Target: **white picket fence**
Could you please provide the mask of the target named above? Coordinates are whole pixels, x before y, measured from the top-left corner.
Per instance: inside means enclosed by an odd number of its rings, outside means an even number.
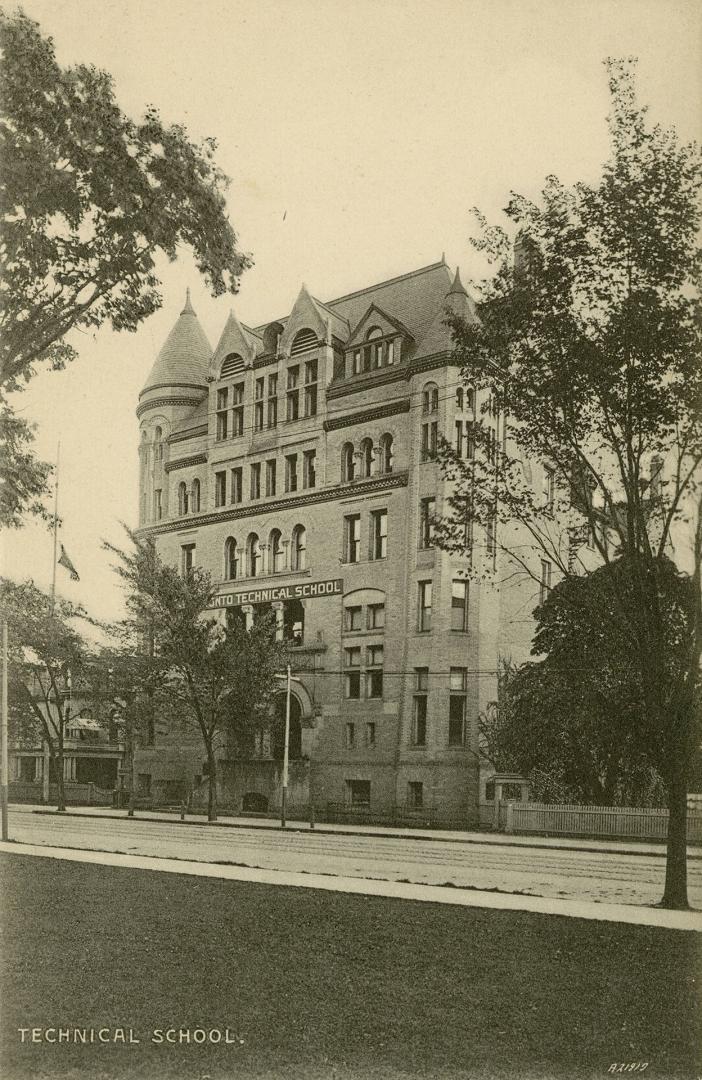
[[[652,808],[612,807],[577,805],[556,805],[536,803],[514,802],[500,806],[500,820],[506,832],[560,835],[577,835],[664,840],[667,836],[668,822],[668,809]],[[702,811],[688,809],[688,844],[702,844]]]

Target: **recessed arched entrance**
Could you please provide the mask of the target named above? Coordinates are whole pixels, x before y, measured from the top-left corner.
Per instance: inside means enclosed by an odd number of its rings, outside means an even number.
[[[272,754],[274,759],[282,761],[284,756],[286,693],[282,692],[275,695],[274,704],[275,714],[271,737]],[[296,760],[302,758],[302,726],[301,722],[302,712],[300,703],[295,694],[291,692],[290,699],[289,761]]]

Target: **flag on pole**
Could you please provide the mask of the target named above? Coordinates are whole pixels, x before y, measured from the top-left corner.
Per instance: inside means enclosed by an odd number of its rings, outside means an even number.
[[[60,557],[57,564],[61,565],[68,570],[72,581],[80,581],[79,575],[69,557],[62,543],[60,546],[61,552]]]

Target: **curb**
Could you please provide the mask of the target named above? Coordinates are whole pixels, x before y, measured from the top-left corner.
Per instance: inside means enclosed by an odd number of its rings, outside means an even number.
[[[354,830],[337,830],[319,822],[315,829],[297,824],[288,824],[285,829],[280,825],[241,824],[237,822],[218,821],[214,822],[185,820],[175,817],[136,816],[132,818],[118,814],[75,813],[69,810],[63,811],[44,809],[35,809],[30,812],[37,815],[141,822],[155,822],[178,825],[204,825],[211,827],[238,829],[254,829],[266,832],[278,832],[360,837],[417,841],[433,841],[441,843],[453,843],[500,846],[529,849],[534,848],[555,851],[575,851],[594,854],[666,858],[665,847],[660,851],[642,851],[636,847],[611,849],[566,843],[557,845],[534,842],[527,843],[501,838],[506,834],[499,834],[501,839],[460,838],[435,835],[412,835],[405,832],[370,833]],[[701,853],[688,853],[688,860],[701,860]]]

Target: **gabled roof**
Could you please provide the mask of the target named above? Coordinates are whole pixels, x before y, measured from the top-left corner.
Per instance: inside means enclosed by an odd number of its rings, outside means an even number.
[[[469,322],[478,322],[474,304],[461,282],[459,270],[457,269],[453,282],[433,320],[428,327],[425,335],[419,343],[419,354],[424,355],[430,355],[453,348],[453,339],[451,330],[446,321],[449,314],[453,313],[459,315]]]
[[[160,351],[143,387],[140,396],[152,388],[167,386],[205,386],[212,349],[192,307],[189,289],[186,295],[186,303]]]
[[[443,311],[446,296],[452,284],[451,275],[446,263],[442,261],[328,302],[326,305],[348,320],[352,326],[357,326],[370,304],[374,303],[384,311],[405,325],[417,343],[421,341],[434,321],[438,310]]]
[[[350,336],[347,346],[351,346],[363,338],[363,330],[371,321],[383,323],[392,328],[411,340],[413,336],[405,325],[398,319],[393,317],[386,312],[375,303],[371,303]]]
[[[210,366],[210,374],[217,377],[224,358],[231,353],[236,353],[242,356],[245,362],[250,363],[260,349],[260,339],[240,323],[234,311],[231,310],[228,318],[215,350]]]

